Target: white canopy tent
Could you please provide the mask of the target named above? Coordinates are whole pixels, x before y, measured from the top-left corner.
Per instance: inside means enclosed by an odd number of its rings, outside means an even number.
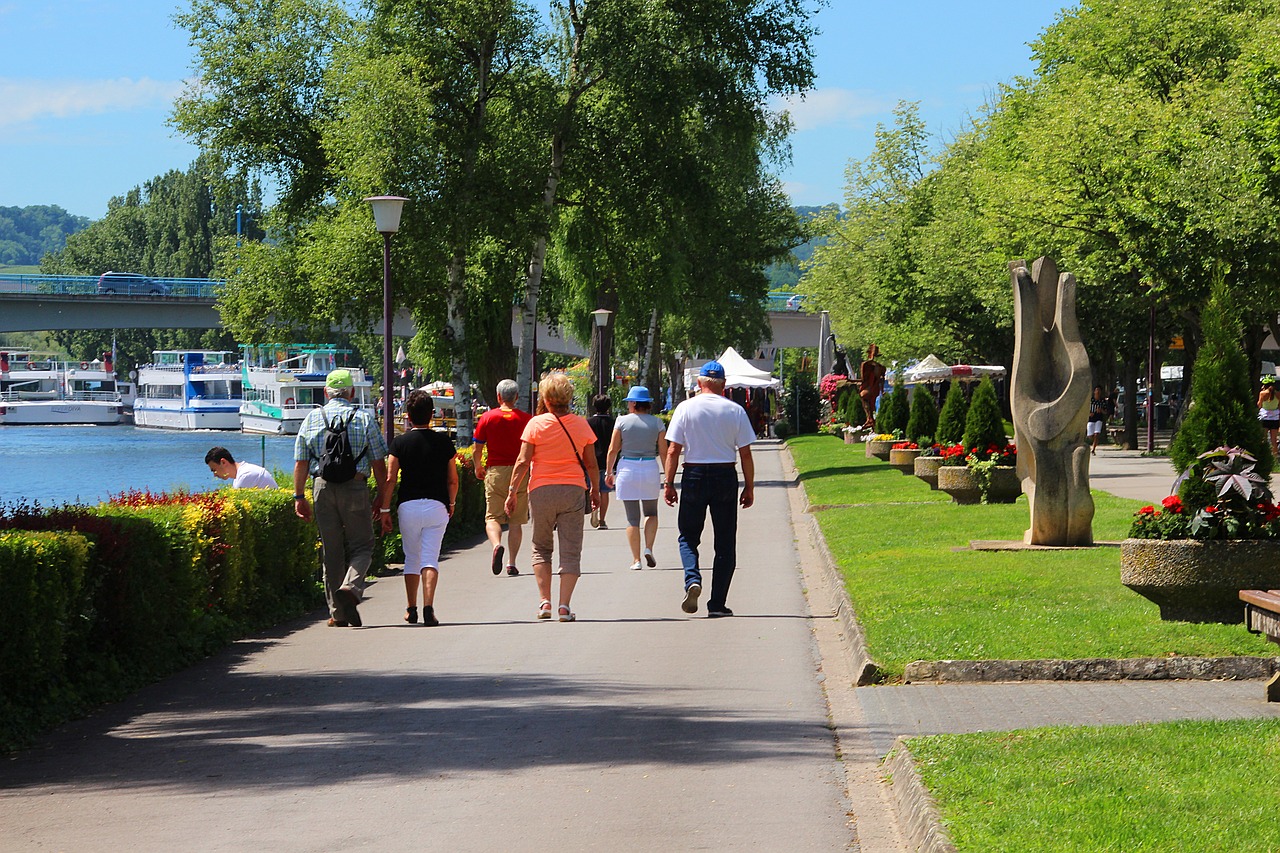
[[[768,371],[754,366],[733,348],[729,346],[716,360],[725,368],[727,388],[745,388],[782,390],[782,381],[772,376]],[[697,367],[687,368],[685,372],[685,388],[696,389],[696,381],[701,364]]]
[[[914,366],[904,372],[904,381],[908,384],[935,383],[957,379],[961,381],[975,381],[985,376],[998,377],[1004,376],[1007,372],[1005,367],[996,365],[947,365],[931,353]]]

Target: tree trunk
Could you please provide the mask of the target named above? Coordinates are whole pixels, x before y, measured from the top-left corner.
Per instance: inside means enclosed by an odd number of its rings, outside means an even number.
[[[451,258],[447,270],[449,289],[447,297],[447,312],[445,334],[449,348],[451,367],[451,380],[454,387],[454,400],[457,418],[456,444],[460,447],[471,445],[473,425],[471,385],[466,356],[466,304],[464,287],[465,281],[465,256],[456,252]]]
[[[1127,450],[1133,450],[1138,448],[1138,423],[1137,386],[1139,371],[1140,359],[1132,355],[1126,355],[1122,367],[1122,380],[1125,391],[1125,395],[1123,411],[1123,434],[1122,447]]]

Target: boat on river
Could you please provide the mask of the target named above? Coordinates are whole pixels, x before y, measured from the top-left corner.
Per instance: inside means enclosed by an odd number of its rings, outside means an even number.
[[[104,359],[75,364],[37,356],[29,351],[0,352],[0,425],[116,425],[124,422],[123,405],[109,354],[104,354]]]
[[[242,395],[240,422],[242,431],[251,433],[296,435],[306,414],[325,403],[325,380],[329,372],[340,367],[350,369],[354,381],[356,405],[375,414],[371,401],[372,383],[362,368],[349,365],[353,351],[322,344],[290,344],[286,345],[244,345],[241,363]]]
[[[163,350],[153,352],[151,363],[138,368],[136,398],[133,405],[133,417],[136,425],[144,427],[185,430],[237,430],[241,428],[242,381],[241,368],[230,351],[212,350]]]

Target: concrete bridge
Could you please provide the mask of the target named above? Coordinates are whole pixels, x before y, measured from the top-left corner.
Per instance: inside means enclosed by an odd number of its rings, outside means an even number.
[[[223,326],[216,304],[216,290],[223,282],[192,279],[154,279],[167,284],[168,295],[144,292],[126,293],[99,293],[97,277],[0,275],[0,332],[144,328],[193,329],[217,329]],[[786,297],[771,297],[769,315],[774,338],[762,347],[764,357],[770,360],[777,349],[820,346],[821,317],[788,306]],[[565,328],[538,323],[537,350],[584,357],[588,347],[575,339]],[[409,310],[400,309],[393,319],[393,335],[410,337],[417,333]],[[519,342],[519,316],[513,311],[512,342]],[[382,334],[379,323],[372,333]]]

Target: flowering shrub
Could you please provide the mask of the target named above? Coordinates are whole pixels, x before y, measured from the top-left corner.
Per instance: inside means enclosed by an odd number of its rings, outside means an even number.
[[[842,374],[827,374],[820,379],[819,388],[820,397],[829,404],[834,406],[839,383],[843,381],[849,381],[849,376]]]
[[[1207,491],[1196,488],[1186,490],[1188,494],[1208,496],[1201,506],[1195,506],[1177,495],[1166,497],[1158,510],[1152,505],[1142,507],[1135,515],[1129,534],[1130,538],[1215,540],[1220,539],[1280,539],[1280,511],[1263,479],[1254,469],[1257,459],[1239,447],[1221,447],[1200,455],[1183,477],[1195,484],[1209,487]]]

